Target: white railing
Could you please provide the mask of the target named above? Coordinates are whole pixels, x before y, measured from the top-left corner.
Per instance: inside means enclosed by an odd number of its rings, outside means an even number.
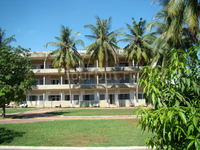
[[[106,85],[104,84],[71,84],[71,88],[74,89],[102,89],[106,88]],[[45,90],[52,89],[69,89],[69,84],[60,85],[60,84],[53,85],[51,84],[48,84],[44,85],[38,85],[32,86],[32,89],[44,90],[45,88]],[[108,83],[108,88],[125,88],[136,87],[136,83]]]
[[[140,67],[139,68],[130,66],[131,67],[108,67],[107,66],[106,71],[110,72],[108,71],[137,71],[142,68],[142,66]],[[96,67],[84,68],[80,67],[76,69],[77,70],[71,69],[70,72],[103,72],[104,70],[104,68],[100,68]],[[47,73],[58,73],[58,69],[32,69],[34,73],[42,73],[40,74]],[[61,73],[64,73],[64,69],[63,70],[62,68]]]
[[[29,52],[30,56],[28,57],[47,57],[48,54],[52,52],[53,51],[38,51],[34,52]],[[77,50],[81,56],[87,55],[86,54],[86,50]],[[118,49],[117,52],[120,56],[121,55],[123,54],[123,49]],[[55,55],[52,55],[52,57],[55,57]]]

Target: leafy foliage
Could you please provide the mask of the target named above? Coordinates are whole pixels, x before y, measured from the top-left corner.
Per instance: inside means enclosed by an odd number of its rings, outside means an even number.
[[[199,104],[200,96],[200,72],[199,68],[200,64],[200,60],[198,59],[197,54],[199,49],[199,45],[192,47],[186,52],[182,50],[175,50],[169,54],[169,67],[165,68],[158,66],[152,69],[149,67],[144,67],[143,72],[142,78],[139,83],[143,86],[146,93],[146,96],[149,101],[156,109],[144,109],[140,108],[141,114],[141,119],[139,123],[141,126],[143,131],[147,130],[152,132],[155,134],[153,136],[149,137],[146,143],[150,146],[157,149],[180,150],[188,149],[192,150],[200,148],[200,102]]]
[[[146,144],[152,147],[152,148],[161,149],[167,148],[165,149],[170,150],[185,150],[183,149],[198,150],[200,147],[200,127],[199,129],[200,123],[200,110],[194,107],[175,106],[171,107],[166,107],[166,106],[159,109],[160,110],[146,109],[142,109],[142,114],[141,119],[139,125],[141,125],[143,131],[147,130],[153,132],[154,134],[147,139]]]
[[[33,75],[34,75],[32,71],[31,72],[32,66],[30,60],[28,57],[28,53],[26,53],[30,51],[19,46],[16,48],[7,45],[14,40],[15,42],[14,35],[10,37],[6,38],[5,37],[5,29],[3,32],[0,27],[0,107],[2,107],[2,117],[5,117],[5,104],[9,104],[11,101],[20,102],[25,99],[25,94],[29,91],[27,90],[31,90],[31,85],[35,84],[34,83]]]
[[[32,66],[29,59],[27,54],[28,50],[24,49],[21,47],[13,48],[9,46],[1,46],[0,49],[0,100],[0,104],[3,108],[5,104],[9,104],[12,101],[19,102],[23,101],[28,90],[31,90],[31,85],[33,85],[34,84],[33,73],[31,70]]]

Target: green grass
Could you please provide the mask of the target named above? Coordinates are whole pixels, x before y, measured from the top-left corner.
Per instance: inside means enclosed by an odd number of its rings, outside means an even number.
[[[6,114],[15,113],[21,113],[29,111],[39,110],[36,108],[6,108]],[[41,109],[41,108],[40,107],[40,109]]]
[[[47,113],[50,114],[58,115],[71,116],[101,116],[118,115],[133,115],[133,110],[135,109],[131,108],[133,109],[101,109],[95,108],[97,109],[69,109],[61,110]]]
[[[56,146],[83,147],[118,146],[145,146],[144,142],[147,137],[151,133],[144,133],[143,135],[141,131],[136,125],[138,121],[135,119],[130,120],[81,120],[61,121],[39,122],[34,123],[16,124],[12,124],[0,125],[0,145],[25,146]]]

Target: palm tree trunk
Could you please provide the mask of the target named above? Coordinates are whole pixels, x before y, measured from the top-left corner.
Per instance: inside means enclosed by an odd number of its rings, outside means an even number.
[[[108,93],[108,89],[107,76],[106,65],[104,68],[105,81],[106,91],[106,98],[107,106],[105,107],[111,107],[109,106]]]
[[[138,104],[138,92],[139,94],[138,88],[139,84],[138,86],[139,73],[139,72],[140,71],[137,71],[136,80],[136,101]],[[139,70],[139,66],[138,64],[138,68]]]
[[[71,89],[71,85],[70,74],[69,76],[70,71],[68,69],[67,71],[67,75],[69,87],[70,99],[70,107],[73,107],[72,100],[72,94]]]
[[[107,73],[106,68],[108,65],[108,60],[107,49],[105,49],[105,60],[104,71],[105,79],[106,91],[106,95],[107,107],[110,107],[109,103],[108,94],[108,88],[107,77]]]
[[[2,118],[5,118],[5,114],[6,112],[5,108],[5,104],[3,104],[2,107]]]

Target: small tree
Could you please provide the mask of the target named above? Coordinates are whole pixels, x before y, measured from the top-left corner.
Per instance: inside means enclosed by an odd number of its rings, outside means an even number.
[[[31,89],[31,85],[33,85],[34,84],[33,73],[31,70],[32,67],[27,52],[29,51],[21,47],[13,48],[9,46],[1,46],[0,49],[0,105],[2,108],[2,116],[4,119],[5,115],[5,105],[10,103],[12,101],[16,102],[20,102],[24,100],[25,98],[26,93]]]
[[[159,149],[176,150],[183,150],[187,149],[192,150],[196,150],[200,148],[200,105],[199,101],[200,99],[200,69],[199,71],[200,62],[197,56],[197,51],[199,50],[199,46],[190,48],[187,52],[180,50],[174,51],[169,55],[170,60],[170,64],[167,69],[160,66],[156,68],[152,69],[149,67],[144,67],[143,72],[142,78],[140,81],[141,86],[144,86],[144,90],[149,101],[149,102],[155,106],[155,109],[138,109],[142,111],[141,118],[139,124],[142,128],[143,131],[147,130],[153,132],[152,136],[148,138],[146,143],[153,148]]]

